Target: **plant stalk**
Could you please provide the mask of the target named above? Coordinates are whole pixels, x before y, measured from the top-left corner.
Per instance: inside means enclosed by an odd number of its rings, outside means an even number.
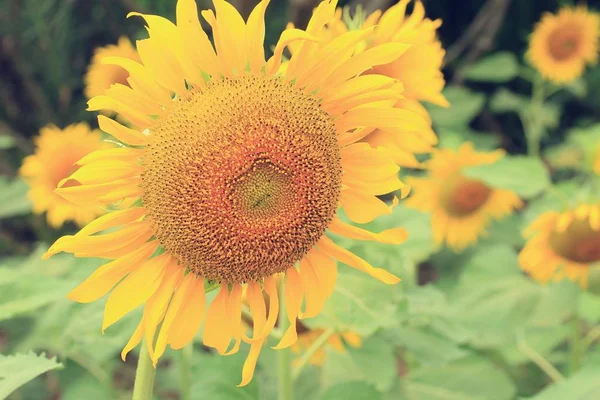
[[[154,367],[148,351],[145,339],[140,350],[140,355],[137,366],[132,400],[151,400],[153,391],[156,370]]]
[[[190,343],[178,351],[179,359],[180,389],[181,396],[180,397],[181,400],[189,400],[190,396],[191,378],[191,360],[193,352],[193,343]]]
[[[292,366],[291,364],[292,360],[290,347],[278,350],[277,351],[278,373],[278,400],[293,400],[293,389]],[[279,295],[280,301],[278,322],[279,328],[284,333],[289,325],[285,307],[284,285],[284,281],[282,278],[280,285]]]

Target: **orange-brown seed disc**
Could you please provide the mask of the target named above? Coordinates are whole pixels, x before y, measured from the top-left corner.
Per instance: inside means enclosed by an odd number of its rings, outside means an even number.
[[[600,231],[596,231],[591,228],[588,220],[574,220],[564,232],[554,232],[550,234],[549,242],[556,252],[567,259],[580,263],[592,263],[600,261]]]
[[[468,179],[458,176],[449,180],[447,184],[447,188],[444,194],[445,199],[444,203],[447,210],[451,215],[462,216],[470,214],[478,209],[486,203],[492,191],[489,187],[480,181]]]
[[[560,27],[550,34],[548,43],[550,54],[557,60],[562,61],[570,58],[573,54],[577,52],[582,33],[582,28],[572,24],[566,26]]]
[[[238,78],[217,80],[179,100],[166,116],[160,118],[152,129],[150,142],[143,157],[144,170],[142,174],[143,202],[156,226],[156,237],[164,248],[179,259],[181,263],[207,279],[225,283],[254,281],[285,270],[301,259],[323,234],[336,212],[341,189],[341,163],[334,122],[320,106],[318,99],[299,90],[292,84],[259,76],[246,75]]]

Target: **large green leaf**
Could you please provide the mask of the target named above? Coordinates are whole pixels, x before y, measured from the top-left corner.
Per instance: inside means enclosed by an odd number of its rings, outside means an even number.
[[[31,212],[31,203],[27,197],[28,185],[23,180],[19,179],[10,180],[4,176],[0,176],[0,218],[4,218],[27,214]]]
[[[600,364],[592,367],[588,367],[584,369],[562,382],[556,383],[532,398],[530,400],[560,400],[564,399],[573,400],[590,400],[600,398],[600,379],[598,379],[600,375]]]
[[[21,386],[38,376],[48,371],[62,367],[62,364],[58,363],[55,359],[49,359],[44,354],[38,355],[31,353],[26,354],[6,355],[0,355],[0,399],[4,399]]]
[[[366,339],[359,348],[352,348],[348,346],[345,352],[341,353],[335,350],[327,349],[327,355],[325,363],[323,367],[323,383],[325,387],[333,386],[342,382],[358,380],[372,384],[377,390],[381,392],[389,390],[397,376],[396,367],[395,369],[396,361],[393,345],[384,335],[377,334]]]
[[[441,366],[423,367],[409,373],[405,378],[404,390],[407,398],[422,400],[485,400],[489,399],[500,400],[509,400],[514,398],[515,392],[515,385],[504,371],[487,360],[474,356],[469,357]]]
[[[537,195],[547,188],[551,183],[548,172],[543,163],[539,160],[531,157],[521,156],[507,156],[492,164],[482,165],[463,169],[463,174],[471,178],[480,180],[492,187],[496,188],[512,190],[523,198],[531,198]]]
[[[517,59],[514,54],[507,52],[498,52],[486,57],[464,69],[463,74],[466,79],[473,81],[490,82],[494,82],[498,83],[507,82],[513,79],[518,75],[519,69],[519,64]]]
[[[481,93],[473,92],[465,88],[450,86],[445,89],[443,93],[450,103],[450,108],[443,108],[435,106],[427,106],[436,127],[449,127],[460,128],[468,126],[470,122],[474,119],[481,110],[485,102],[485,96]]]
[[[364,382],[355,381],[355,382],[342,383],[328,389],[320,399],[321,400],[363,400],[367,399],[372,400],[380,400],[382,396],[375,388]]]
[[[505,88],[499,88],[493,95],[490,101],[489,106],[492,112],[497,113],[502,113],[513,112],[518,113],[527,107],[529,103],[529,99],[524,96],[516,94]]]
[[[340,332],[350,331],[355,332],[363,337],[367,337],[382,327],[389,327],[395,325],[395,315],[399,299],[395,289],[394,285],[387,285],[361,272],[352,270],[348,267],[341,265],[339,269],[339,274],[334,293],[327,301],[321,313],[315,317],[302,322],[311,327],[332,328]]]

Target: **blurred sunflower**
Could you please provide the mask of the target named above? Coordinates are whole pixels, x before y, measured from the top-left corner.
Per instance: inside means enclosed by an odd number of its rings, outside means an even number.
[[[361,346],[362,340],[360,336],[353,332],[345,332],[341,333],[335,333],[328,337],[326,344],[327,346],[335,351],[342,353],[346,351],[344,344],[357,348]],[[292,345],[291,349],[296,355],[301,355],[310,348],[316,341],[320,339],[325,332],[325,329],[312,329],[304,328],[305,330],[299,330],[298,337],[298,341]],[[309,364],[320,366],[324,365],[326,353],[324,346],[321,346],[312,356],[308,361]],[[297,359],[293,362],[297,363],[301,360]]]
[[[407,183],[414,189],[414,194],[404,203],[409,207],[431,213],[433,234],[435,243],[440,244],[444,242],[455,251],[461,251],[485,233],[485,228],[491,220],[500,219],[507,216],[523,204],[517,195],[511,191],[492,188],[480,181],[466,177],[461,172],[464,168],[495,163],[504,156],[501,150],[490,152],[475,152],[472,143],[467,142],[456,151],[449,149],[441,149],[433,151],[433,157],[425,163],[429,174],[424,178],[414,177],[407,179]]]
[[[583,74],[586,64],[595,64],[598,57],[598,37],[600,33],[600,17],[597,13],[589,12],[585,6],[577,7],[563,7],[557,15],[545,13],[531,35],[528,52],[528,57],[535,68],[546,78],[556,83],[563,83],[576,79]]]
[[[47,211],[47,220],[50,226],[57,228],[61,227],[65,221],[75,221],[78,225],[83,226],[105,212],[97,205],[76,205],[55,193],[57,186],[84,164],[85,160],[79,162],[83,157],[94,151],[111,147],[108,143],[102,141],[102,133],[97,130],[91,130],[87,124],[81,123],[68,126],[63,130],[52,125],[46,126],[40,130],[40,134],[35,140],[35,153],[25,158],[19,172],[31,188],[27,194],[33,204],[33,210],[37,215]],[[77,184],[74,182],[70,182],[67,186]]]
[[[145,303],[142,320],[123,351],[123,357],[145,337],[155,364],[168,345],[177,350],[191,341],[204,320],[203,342],[223,355],[238,351],[241,340],[251,345],[243,370],[241,386],[251,381],[259,351],[276,321],[280,304],[274,275],[285,273],[283,294],[289,325],[276,349],[290,346],[297,340],[296,319],[317,315],[334,288],[337,272],[335,259],[391,285],[400,280],[335,244],[325,233],[330,232],[354,239],[399,244],[408,234],[400,227],[376,234],[342,222],[336,215],[340,206],[351,221],[365,223],[391,212],[391,207],[375,196],[406,188],[397,176],[399,169],[385,149],[358,142],[374,127],[399,137],[429,133],[429,123],[420,113],[391,106],[402,96],[402,89],[393,78],[379,75],[359,76],[367,69],[394,61],[407,49],[404,45],[389,42],[354,56],[354,47],[371,33],[371,29],[351,31],[328,42],[321,40],[335,11],[336,1],[324,1],[317,7],[305,31],[294,29],[283,32],[269,61],[264,62],[264,14],[269,0],[260,1],[245,23],[233,6],[222,0],[214,0],[215,12],[206,9],[201,15],[211,25],[216,51],[201,27],[194,0],[179,0],[176,7],[177,26],[162,17],[132,13],[145,18],[150,38],[136,42],[143,65],[125,58],[111,57],[103,61],[128,69],[131,86],[115,85],[89,102],[89,110],[110,109],[131,123],[131,129],[105,116],[98,116],[100,128],[131,147],[93,153],[94,161],[83,166],[57,191],[66,198],[84,204],[95,204],[135,196],[140,198],[131,208],[113,212],[95,220],[74,236],[61,237],[45,254],[45,258],[62,251],[81,256],[113,259],[70,293],[70,298],[83,303],[97,300],[117,285],[108,298],[102,326],[104,330],[132,310]],[[240,312],[243,290],[252,315],[253,335],[245,335]],[[292,42],[302,43],[279,75],[283,50]],[[220,290],[207,308],[205,290]],[[72,180],[81,185],[67,187]]]
[[[84,79],[85,81],[85,87],[84,94],[88,99],[96,96],[103,95],[108,88],[113,84],[128,85],[127,79],[130,73],[124,68],[120,66],[112,64],[105,64],[102,60],[107,57],[118,57],[140,62],[140,58],[128,37],[121,36],[116,45],[108,45],[104,47],[96,48]]]
[[[545,212],[536,219],[524,232],[524,236],[530,238],[519,255],[519,261],[522,269],[528,273],[536,280],[544,284],[552,280],[568,279],[577,282],[583,287],[587,286],[589,268],[591,264],[600,262],[600,205],[580,204],[579,206],[561,213],[554,211]]]
[[[379,75],[387,76],[398,80],[404,87],[403,99],[397,101],[396,108],[407,109],[419,114],[431,125],[431,121],[427,110],[418,102],[425,101],[445,107],[450,105],[441,92],[445,83],[441,70],[445,52],[436,36],[437,28],[442,24],[440,19],[433,21],[425,17],[425,10],[421,1],[415,1],[412,13],[408,16],[407,7],[412,0],[402,0],[397,4],[391,7],[383,14],[378,9],[364,19],[361,10],[357,9],[355,19],[351,20],[342,9],[337,9],[334,18],[328,22],[328,28],[323,40],[331,40],[358,29],[371,29],[371,33],[355,45],[355,52],[360,54],[380,45],[402,44],[407,47],[401,56],[392,62],[376,65],[364,72],[366,83],[370,78],[375,85]],[[421,132],[407,132],[401,138],[387,130],[371,129],[364,141],[375,147],[384,147],[398,165],[416,168],[421,166],[414,154],[430,153],[437,142],[437,137],[429,128],[426,135]],[[292,55],[299,45],[293,43],[289,48]],[[373,78],[365,77],[369,74],[375,74]],[[294,28],[289,24],[288,29]]]

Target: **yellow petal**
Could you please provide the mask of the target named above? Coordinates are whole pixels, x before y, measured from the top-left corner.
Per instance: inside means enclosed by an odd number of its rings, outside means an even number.
[[[146,261],[128,275],[113,291],[109,297],[106,304],[102,326],[102,331],[119,320],[128,313],[145,302],[151,296],[155,293],[162,281],[167,267],[171,260],[170,256],[166,255],[162,255]]]
[[[126,345],[123,349],[121,353],[121,357],[123,361],[126,361],[126,357],[128,353],[140,343],[144,335],[144,324],[142,319]]]
[[[156,251],[158,244],[155,240],[144,244],[134,251],[124,256],[106,264],[100,267],[83,282],[68,294],[69,299],[82,303],[86,303],[94,301],[102,297],[130,272],[144,262]]]
[[[385,230],[380,233],[374,233],[342,222],[339,218],[335,217],[328,228],[331,232],[351,239],[360,240],[371,240],[389,244],[402,244],[408,237],[408,232],[403,228],[396,228]]]
[[[206,308],[206,299],[204,285],[204,281],[201,277],[193,280],[183,304],[179,309],[175,318],[168,336],[168,342],[171,348],[176,350],[182,348],[191,342],[196,333],[198,332],[203,321]]]
[[[394,284],[399,283],[400,279],[382,268],[375,268],[364,260],[347,250],[337,245],[324,235],[317,244],[320,249],[332,257],[349,266],[364,272],[386,284]]]
[[[209,347],[214,347],[222,356],[226,351],[230,342],[231,334],[230,325],[227,319],[227,305],[229,297],[229,290],[227,284],[223,284],[219,292],[209,307],[206,316],[206,320],[203,335],[203,344]]]
[[[349,218],[356,223],[367,223],[372,221],[378,217],[384,215],[391,214],[393,207],[389,206],[385,203],[373,195],[367,194],[361,191],[353,190],[349,188],[341,191],[340,201],[341,205]]]
[[[265,12],[270,0],[263,0],[255,6],[248,19],[246,31],[247,51],[251,71],[258,74],[265,63],[264,50],[265,26]]]
[[[290,346],[296,342],[298,337],[296,327],[296,320],[301,308],[303,294],[302,285],[299,274],[295,267],[291,267],[286,271],[285,292],[285,301],[286,313],[290,325],[277,345],[272,348],[277,349],[282,349]]]
[[[99,115],[98,120],[99,128],[103,131],[111,135],[121,142],[124,143],[135,146],[142,146],[147,144],[148,140],[147,136],[136,130],[128,128],[105,116]]]

